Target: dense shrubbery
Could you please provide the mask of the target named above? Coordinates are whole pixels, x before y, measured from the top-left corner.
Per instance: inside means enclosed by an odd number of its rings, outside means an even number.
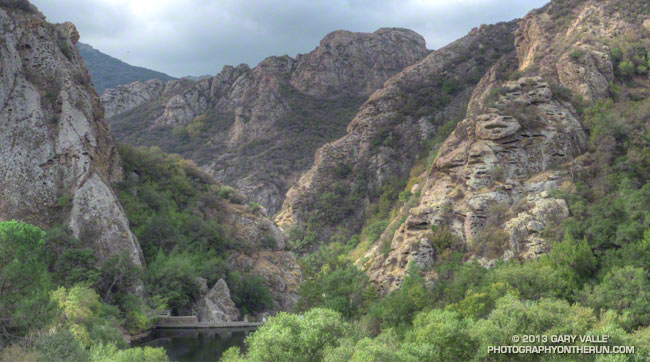
[[[376,298],[376,292],[369,282],[368,277],[347,259],[346,255],[354,245],[349,243],[345,246],[338,242],[334,242],[322,247],[318,251],[304,258],[300,262],[304,280],[299,291],[300,298],[296,306],[297,311],[305,311],[317,306],[322,306],[336,311],[349,318],[366,311],[369,302]]]
[[[271,295],[269,289],[263,284],[263,280],[260,276],[247,272],[241,273],[237,271],[233,271],[228,274],[227,282],[230,288],[232,299],[234,303],[238,306],[242,315],[260,312],[267,308],[271,307],[272,303]]]
[[[0,343],[9,340],[16,336],[21,336],[27,333],[29,329],[43,327],[52,316],[52,310],[48,296],[48,292],[52,286],[51,277],[47,272],[47,257],[44,242],[45,233],[37,227],[14,221],[0,222]]]
[[[120,150],[126,177],[118,186],[119,194],[133,230],[141,243],[147,263],[146,269],[136,266],[129,255],[115,255],[99,263],[93,249],[73,237],[69,228],[58,226],[44,232],[35,226],[14,222],[0,222],[0,356],[0,360],[107,361],[167,361],[164,351],[149,348],[124,350],[121,328],[134,335],[151,328],[154,318],[167,308],[185,315],[200,296],[199,276],[204,278],[211,287],[220,278],[226,279],[232,291],[231,297],[244,313],[258,312],[271,305],[270,293],[260,277],[249,273],[228,272],[225,261],[230,244],[220,220],[223,200],[240,201],[232,188],[218,185],[189,162],[155,149],[138,150],[124,145]],[[144,293],[136,293],[144,287]],[[12,342],[11,348],[3,348]]]
[[[126,146],[120,146],[120,152],[127,177],[119,186],[119,198],[124,207],[147,260],[152,260],[160,249],[169,254],[175,248],[196,253],[217,253],[222,252],[229,247],[223,228],[217,220],[205,217],[199,208],[211,202],[215,195],[230,199],[235,196],[216,184],[198,170],[192,163],[177,156],[165,154],[156,149],[136,149]]]
[[[14,221],[0,222],[0,359],[4,361],[111,361],[168,361],[163,349],[124,350],[125,344],[119,326],[128,323],[129,317],[124,311],[105,303],[90,285],[101,287],[100,279],[109,274],[107,267],[97,268],[84,261],[85,249],[63,229],[57,228],[47,233],[34,226]],[[143,312],[142,301],[130,306],[132,315]],[[118,356],[134,356],[127,360]],[[121,303],[122,308],[129,303]],[[97,352],[101,346],[103,353]]]

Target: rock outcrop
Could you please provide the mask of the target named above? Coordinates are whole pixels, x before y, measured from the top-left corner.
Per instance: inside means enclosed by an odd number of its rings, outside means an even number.
[[[3,30],[0,45],[0,158],[0,219],[18,219],[44,227],[60,224],[68,224],[75,236],[94,249],[100,261],[114,254],[127,253],[138,266],[142,263],[142,255],[136,239],[129,229],[129,223],[110,185],[123,177],[120,161],[105,121],[99,98],[93,89],[88,73],[74,45],[80,36],[72,23],[52,25],[27,1],[1,0],[0,5],[0,25]]]
[[[206,322],[217,323],[230,322],[239,320],[240,313],[230,297],[230,292],[226,282],[222,279],[219,279],[212,288],[208,291],[206,295],[202,297],[198,304],[198,318],[199,322]]]
[[[286,228],[295,224],[305,224],[311,219],[326,227],[323,238],[327,241],[327,231],[342,225],[354,232],[358,231],[363,222],[365,205],[378,198],[379,190],[393,178],[405,177],[438,128],[446,122],[460,119],[464,116],[471,93],[485,71],[505,54],[512,52],[512,33],[515,27],[515,22],[481,27],[449,45],[433,52],[419,62],[407,68],[387,81],[381,89],[377,90],[363,106],[348,126],[345,136],[322,147],[317,151],[314,164],[288,192],[282,209],[276,218],[277,223]],[[323,195],[338,195],[332,206],[323,199]]]
[[[219,181],[234,186],[251,201],[259,202],[272,215],[279,209],[289,187],[312,162],[315,148],[344,134],[346,126],[363,101],[388,78],[428,54],[423,37],[407,29],[384,28],[372,33],[333,32],[325,37],[314,51],[294,58],[287,56],[269,57],[252,69],[244,64],[235,67],[227,66],[216,76],[188,84],[175,81],[164,86],[158,82],[135,83],[108,91],[101,97],[108,113],[112,130],[118,139],[134,145],[158,145],[165,151],[178,153],[194,161]]]
[[[421,193],[418,205],[409,210],[409,215],[392,237],[391,251],[385,255],[380,253],[377,246],[367,253],[369,277],[380,285],[383,291],[391,290],[400,285],[409,262],[415,262],[425,273],[432,270],[436,256],[432,226],[449,229],[487,267],[494,258],[507,258],[515,256],[535,257],[546,250],[539,234],[547,224],[568,217],[568,209],[564,200],[548,198],[548,191],[556,189],[564,182],[571,182],[571,174],[558,168],[583,153],[586,148],[587,139],[570,105],[554,99],[548,83],[544,82],[541,77],[526,77],[515,81],[505,82],[500,98],[485,113],[462,120],[441,147]]]
[[[298,299],[298,289],[302,279],[302,273],[294,253],[285,250],[286,242],[286,237],[261,209],[252,212],[248,206],[230,204],[224,207],[224,215],[223,219],[231,238],[238,245],[238,251],[232,251],[227,260],[228,269],[252,273],[261,277],[271,293],[272,305],[266,312],[271,313],[290,310]]]
[[[649,36],[637,33],[645,20],[636,14],[624,13],[631,7],[616,1],[576,1],[570,5],[555,0],[545,7],[531,12],[519,22],[515,35],[513,55],[518,63],[509,78],[499,73],[507,64],[497,64],[486,73],[474,91],[468,106],[466,116],[442,145],[431,168],[424,177],[425,181],[416,205],[407,209],[407,218],[388,239],[391,250],[382,252],[380,244],[373,246],[359,262],[382,293],[399,288],[410,262],[418,264],[429,281],[436,278],[433,267],[449,245],[438,245],[435,233],[446,229],[458,238],[456,249],[465,251],[467,257],[489,267],[498,259],[518,258],[523,259],[534,258],[548,251],[548,241],[543,236],[545,228],[559,225],[569,214],[566,201],[552,197],[552,190],[573,187],[574,173],[584,166],[587,138],[574,105],[582,106],[609,96],[610,85],[614,78],[613,60],[608,44],[614,44],[621,36],[636,38]]]

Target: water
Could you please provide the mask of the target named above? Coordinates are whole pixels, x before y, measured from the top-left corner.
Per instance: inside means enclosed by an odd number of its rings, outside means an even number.
[[[206,362],[218,361],[221,355],[229,348],[233,346],[240,346],[243,351],[245,337],[256,328],[224,328],[208,329],[202,328],[200,329],[157,329],[152,332],[153,339],[143,344],[148,346],[165,348],[169,357],[172,361],[185,362],[193,362],[195,361]]]

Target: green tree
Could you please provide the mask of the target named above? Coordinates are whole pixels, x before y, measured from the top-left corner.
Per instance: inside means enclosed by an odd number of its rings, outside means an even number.
[[[119,350],[114,344],[96,344],[89,350],[89,361],[96,362],[169,362],[166,352],[163,348],[139,347]]]
[[[596,257],[594,256],[590,246],[586,239],[580,240],[576,240],[567,232],[563,241],[558,243],[553,244],[549,259],[553,268],[558,274],[558,278],[564,281],[566,289],[560,293],[566,298],[570,298],[575,291],[581,289],[582,285],[593,276],[598,267]]]
[[[115,308],[102,303],[99,296],[93,289],[80,285],[76,285],[68,289],[62,286],[51,293],[51,299],[58,305],[58,313],[54,321],[56,326],[70,331],[79,342],[86,347],[88,347],[95,343],[111,343],[123,347],[124,343],[120,332],[118,328],[119,324],[118,317],[120,312]]]
[[[409,266],[408,272],[400,288],[392,292],[381,300],[374,304],[371,308],[371,314],[377,318],[381,323],[383,329],[391,327],[396,329],[400,333],[407,329],[415,314],[431,304],[431,294],[426,288],[424,284],[424,280],[420,274],[419,268],[412,262]]]
[[[198,283],[199,270],[194,257],[188,253],[181,253],[175,252],[167,256],[161,249],[157,254],[154,260],[149,263],[145,278],[151,294],[160,296],[167,299],[168,305],[175,313],[197,300],[200,294],[200,287]]]
[[[427,357],[434,357],[434,360],[445,361],[464,361],[469,360],[474,353],[478,345],[478,341],[472,337],[468,330],[468,325],[461,315],[452,311],[446,311],[435,309],[431,311],[418,314],[413,321],[413,330],[406,334],[405,341],[423,347],[428,347],[429,352]]]
[[[227,351],[222,358],[223,362],[244,361],[280,361],[284,362],[299,361],[322,361],[326,350],[337,347],[342,340],[350,335],[350,325],[345,322],[340,314],[332,310],[315,308],[302,315],[281,313],[271,318],[253,334],[249,335],[246,339],[248,350],[246,355],[242,355],[238,348],[234,347]]]
[[[631,325],[626,326],[630,328],[650,325],[650,283],[647,271],[641,268],[630,266],[615,267],[604,277],[602,282],[594,287],[587,287],[581,292],[583,303],[598,310],[614,309],[620,313],[629,313],[631,320]]]
[[[635,72],[635,68],[634,63],[628,60],[624,60],[619,63],[618,68],[619,74],[626,78],[629,78],[633,76]]]
[[[257,275],[248,272],[242,273],[235,271],[228,274],[228,283],[231,293],[232,300],[238,307],[243,315],[259,312],[271,306],[272,302],[272,298],[269,289],[264,283],[264,279]]]
[[[44,241],[45,233],[35,226],[15,221],[0,222],[0,338],[4,339],[22,335],[32,328],[38,328],[46,323],[52,315],[52,307],[48,300],[47,293],[51,285],[47,270],[47,259]]]

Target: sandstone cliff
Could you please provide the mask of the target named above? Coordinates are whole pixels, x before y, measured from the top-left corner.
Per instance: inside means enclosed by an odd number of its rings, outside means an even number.
[[[88,73],[75,47],[80,35],[71,23],[52,25],[27,1],[3,0],[0,4],[0,24],[2,28],[0,53],[0,219],[20,219],[43,227],[67,223],[78,238],[92,247],[101,260],[109,256],[124,252],[128,253],[136,264],[142,264],[142,255],[137,241],[129,229],[129,223],[110,185],[123,177],[120,161],[105,121],[99,98],[92,87]]]
[[[112,129],[118,139],[137,145],[158,145],[165,151],[178,153],[194,161],[218,180],[234,186],[250,200],[258,202],[272,214],[279,210],[288,188],[312,162],[315,148],[344,134],[346,126],[367,96],[382,85],[385,80],[427,55],[424,39],[410,30],[400,29],[380,29],[371,34],[336,31],[326,36],[314,51],[293,58],[286,56],[268,58],[252,69],[246,65],[226,66],[217,76],[196,82],[183,81],[135,83],[106,91],[102,97]]]
[[[632,43],[646,41],[650,34],[642,25],[648,18],[630,9],[644,2],[554,1],[541,9],[532,11],[518,23],[515,35],[513,56],[517,57],[517,65],[508,76],[499,74],[503,64],[497,64],[488,71],[474,91],[466,115],[440,149],[433,165],[424,177],[424,184],[416,205],[407,209],[407,218],[392,235],[387,235],[388,249],[376,244],[359,262],[383,293],[400,286],[405,274],[407,264],[412,261],[419,265],[429,280],[435,279],[434,263],[452,249],[459,250],[489,267],[496,259],[533,258],[547,251],[550,240],[545,239],[544,231],[557,225],[570,214],[566,202],[552,197],[552,189],[573,189],[574,176],[589,167],[591,155],[583,154],[587,148],[587,137],[581,123],[580,108],[612,95],[615,72],[611,47],[625,41]],[[439,235],[446,232],[456,236],[456,241],[450,243]]]

